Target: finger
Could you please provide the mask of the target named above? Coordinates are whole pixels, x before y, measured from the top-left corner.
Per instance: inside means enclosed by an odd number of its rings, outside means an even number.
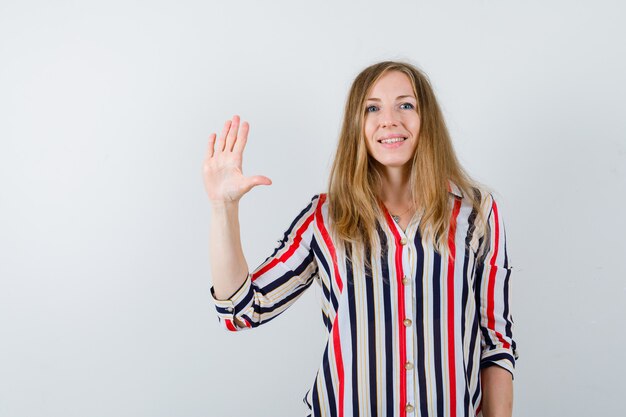
[[[240,129],[235,142],[232,150],[233,152],[242,153],[244,149],[247,142],[247,138],[249,130],[249,126],[248,122],[243,122]]]
[[[217,143],[215,147],[215,150],[219,152],[223,151],[226,139],[226,137],[230,129],[232,122],[232,120],[227,120],[224,125],[221,133],[218,139],[217,138]]]
[[[231,126],[227,136],[225,145],[224,150],[228,150],[228,151],[232,150],[233,146],[234,143],[237,137],[238,132],[240,123],[240,119],[238,115],[233,116],[233,117]]]
[[[214,147],[216,138],[216,134],[212,133],[209,137],[207,148],[206,157],[206,159],[213,157],[214,151]]]

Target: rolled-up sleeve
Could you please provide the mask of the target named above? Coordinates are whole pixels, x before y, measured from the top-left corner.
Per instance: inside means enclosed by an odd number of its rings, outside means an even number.
[[[270,256],[265,259],[253,272],[249,273],[240,288],[230,297],[226,300],[219,300],[215,298],[214,290],[211,286],[211,299],[216,308],[218,319],[225,329],[232,331],[237,331],[253,328],[270,321],[279,315],[295,302],[312,283],[318,271],[318,266],[311,245],[314,234],[314,218],[319,196],[315,195],[308,206],[297,215]]]
[[[515,363],[518,358],[517,346],[513,336],[513,319],[510,307],[510,281],[512,268],[510,264],[507,249],[505,227],[499,207],[493,195],[489,195],[486,200],[487,219],[486,230],[481,246],[475,278],[477,301],[480,314],[481,344],[482,348],[481,357],[481,368],[496,365],[508,370],[514,376]]]
[[[249,304],[254,293],[252,289],[251,277],[249,273],[244,282],[238,290],[229,298],[225,300],[218,300],[215,296],[213,286],[210,290],[211,298],[215,306],[218,315],[218,319],[226,329],[233,331],[251,327],[250,323],[237,317],[237,313],[245,311]]]

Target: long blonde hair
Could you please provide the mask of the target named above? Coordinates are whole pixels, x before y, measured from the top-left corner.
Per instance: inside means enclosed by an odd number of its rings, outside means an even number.
[[[415,208],[424,212],[418,228],[422,236],[430,240],[441,253],[447,246],[447,236],[451,206],[448,192],[449,181],[454,182],[479,213],[480,200],[477,185],[462,168],[455,154],[443,116],[427,76],[413,65],[403,62],[385,61],[367,67],[355,79],[349,92],[345,107],[344,117],[335,157],[329,179],[329,213],[333,231],[343,244],[349,243],[361,249],[372,246],[375,237],[377,220],[382,216],[379,197],[382,176],[377,163],[368,153],[364,133],[365,103],[369,91],[381,76],[390,71],[398,71],[407,75],[411,82],[417,101],[417,109],[421,122],[417,145],[410,167],[410,184],[411,198]]]

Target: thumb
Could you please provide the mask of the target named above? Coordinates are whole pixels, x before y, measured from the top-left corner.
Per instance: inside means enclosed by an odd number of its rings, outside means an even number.
[[[245,186],[245,192],[247,192],[253,188],[254,187],[260,185],[271,185],[272,183],[271,179],[265,176],[257,175],[258,176],[254,176],[248,177]]]
[[[271,179],[265,176],[259,175],[255,176],[250,177],[251,183],[252,181],[253,186],[260,185],[271,185],[272,183]]]

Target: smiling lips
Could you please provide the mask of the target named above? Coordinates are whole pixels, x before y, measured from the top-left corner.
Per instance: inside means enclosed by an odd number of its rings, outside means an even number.
[[[399,135],[393,134],[395,135],[389,135],[379,139],[377,141],[387,148],[396,148],[400,146],[407,138],[406,136]]]

